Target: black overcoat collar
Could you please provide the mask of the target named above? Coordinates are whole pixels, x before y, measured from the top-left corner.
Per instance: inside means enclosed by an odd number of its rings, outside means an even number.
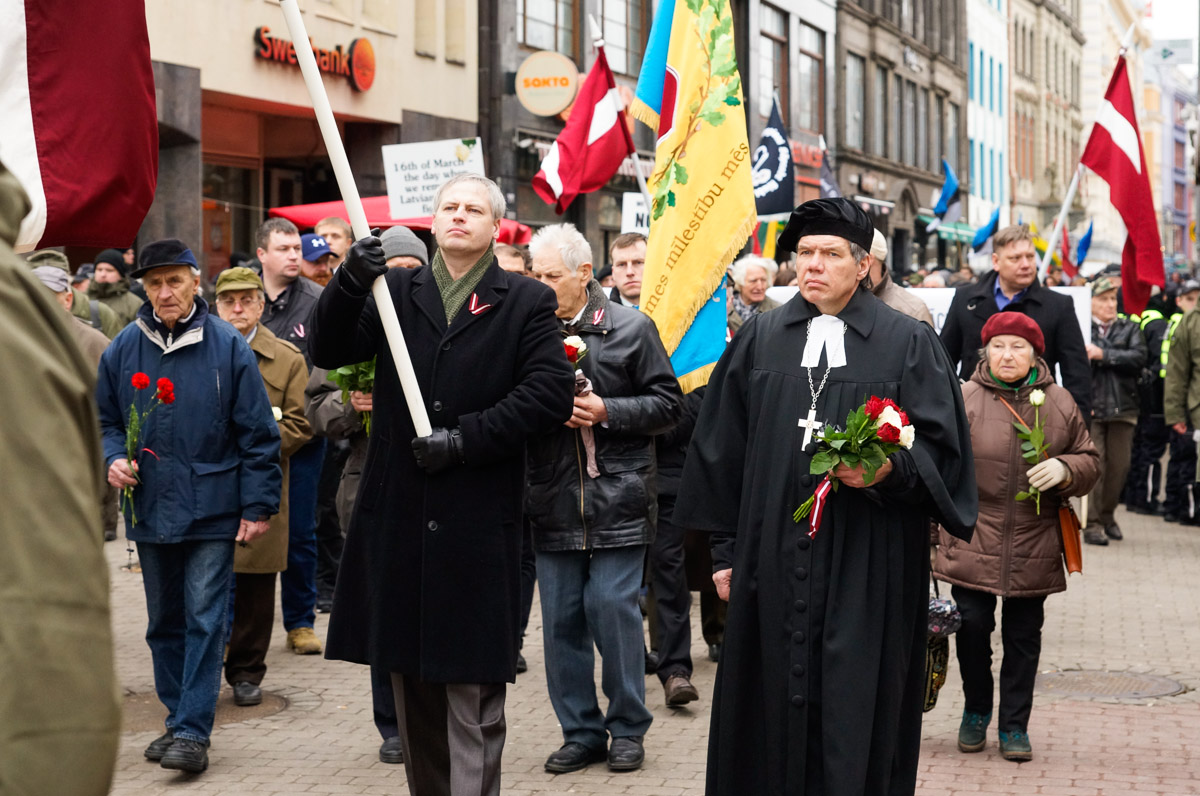
[[[417,270],[413,277],[412,299],[421,313],[448,339],[458,335],[478,319],[496,310],[506,295],[509,287],[506,274],[494,260],[485,271],[474,291],[447,329],[444,305],[430,266],[423,266]]]

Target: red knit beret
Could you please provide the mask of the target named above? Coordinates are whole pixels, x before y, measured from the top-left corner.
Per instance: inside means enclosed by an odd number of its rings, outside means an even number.
[[[993,315],[985,322],[981,333],[982,343],[986,346],[993,337],[1000,335],[1013,335],[1021,337],[1030,343],[1039,356],[1044,354],[1045,348],[1044,335],[1037,323],[1030,317],[1020,312],[1014,311],[1002,311]]]

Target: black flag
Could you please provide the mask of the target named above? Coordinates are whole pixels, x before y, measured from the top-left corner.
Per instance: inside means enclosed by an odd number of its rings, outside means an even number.
[[[777,100],[773,102],[771,115],[755,153],[752,177],[757,212],[759,216],[790,213],[794,208],[794,195],[795,181],[791,149]]]

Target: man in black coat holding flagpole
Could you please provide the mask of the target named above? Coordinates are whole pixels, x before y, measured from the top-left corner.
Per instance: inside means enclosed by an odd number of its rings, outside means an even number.
[[[708,796],[835,794],[842,796],[891,796],[914,793],[920,744],[929,576],[928,521],[934,517],[952,534],[969,539],[976,519],[977,496],[967,419],[953,367],[931,327],[887,307],[870,293],[867,275],[873,231],[869,217],[852,201],[838,198],[812,200],[795,209],[778,245],[797,254],[800,295],[779,310],[754,317],[734,337],[710,380],[686,460],[673,520],[678,526],[710,531],[715,584],[730,606],[713,703],[706,790]],[[810,520],[795,522],[792,513],[817,489],[819,476],[808,474],[815,446],[804,444],[809,418],[838,426],[871,395],[892,399],[906,412],[916,432],[910,449],[900,449],[865,483],[861,467],[838,466],[833,472],[842,486],[828,496],[815,536],[808,534]]]
[[[459,175],[442,186],[435,199],[433,231],[439,247],[429,268],[387,270],[379,238],[367,237],[355,243],[323,293],[314,316],[310,349],[315,364],[330,369],[378,356],[368,452],[337,581],[327,645],[327,657],[374,665],[392,673],[410,794],[499,795],[506,684],[515,680],[520,622],[520,566],[526,439],[561,426],[573,413],[574,380],[555,317],[556,299],[549,289],[522,276],[508,274],[495,263],[492,248],[506,204],[496,183],[476,175]],[[417,438],[370,290],[375,278],[385,273],[433,427],[432,436]]]

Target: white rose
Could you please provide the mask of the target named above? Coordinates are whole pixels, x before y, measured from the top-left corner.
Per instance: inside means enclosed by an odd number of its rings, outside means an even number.
[[[1030,393],[1029,400],[1031,404],[1036,407],[1045,404],[1045,392],[1039,389],[1035,389]]]
[[[915,428],[911,425],[906,425],[901,428],[899,439],[899,444],[903,446],[906,449],[911,449],[913,443],[915,439]]]
[[[272,412],[274,420],[278,422],[282,420],[283,414],[281,408],[276,406],[272,406]]]
[[[877,420],[877,428],[885,424],[894,426],[897,428],[902,428],[904,424],[898,412],[891,406],[885,406]]]
[[[580,354],[588,350],[586,344],[580,336],[573,335],[565,338],[564,341],[564,345],[577,349]]]

